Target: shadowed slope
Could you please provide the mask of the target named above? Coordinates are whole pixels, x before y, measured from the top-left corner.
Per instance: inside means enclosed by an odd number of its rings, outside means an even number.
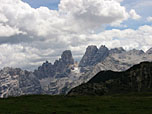
[[[73,89],[69,92],[69,95],[98,95],[123,93],[134,92],[151,92],[152,90],[152,62],[142,62],[141,64],[135,65],[126,71],[122,72],[106,71],[102,71],[100,72],[96,75],[89,81],[88,82],[77,87]]]

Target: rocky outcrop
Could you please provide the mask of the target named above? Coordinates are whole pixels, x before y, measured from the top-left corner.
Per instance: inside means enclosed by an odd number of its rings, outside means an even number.
[[[39,66],[37,70],[34,71],[34,73],[36,76],[37,77],[40,79],[42,79],[48,77],[54,77],[54,76],[56,72],[53,65],[47,61],[46,62],[41,65],[43,66]]]
[[[129,51],[126,53],[131,54],[141,55],[145,54],[143,50],[138,50],[134,49]]]
[[[152,54],[152,48],[151,48],[145,53],[149,54]]]
[[[74,60],[72,56],[72,54],[70,50],[67,50],[63,52],[60,59],[55,61],[54,66],[52,67],[54,67],[56,72],[63,73],[65,73],[68,72],[66,73],[70,72],[68,68],[69,66],[74,64]]]
[[[92,64],[92,60],[93,60],[95,55],[97,54],[98,50],[99,49],[95,46],[93,45],[89,46],[88,46],[84,55],[81,60],[79,64],[79,67],[84,67],[93,65]]]
[[[58,77],[58,78],[67,76],[68,73],[70,73],[70,65],[73,65],[74,64],[74,60],[72,56],[72,54],[70,50],[67,50],[63,52],[60,59],[55,61],[53,65],[47,61],[46,62],[42,64],[43,65],[39,67],[37,71],[36,69],[34,72],[34,74],[40,79],[51,77]]]
[[[103,61],[109,54],[109,49],[106,47],[102,45],[101,46],[97,52],[94,56],[91,62],[91,65],[96,65],[98,63]]]
[[[125,52],[127,52],[121,47],[117,48],[114,48],[109,51],[109,54],[113,54],[118,53],[119,54]]]
[[[65,65],[69,65],[74,64],[74,58],[73,60],[72,54],[70,50],[67,50],[63,52],[61,56],[61,60]]]
[[[77,87],[76,87],[69,92],[69,95],[97,95],[112,94],[116,94],[132,92],[152,92],[152,63],[148,62],[144,62],[140,64],[134,66],[128,70],[123,72],[106,71],[102,71],[100,72],[96,75],[89,81],[88,82]]]
[[[79,67],[83,67],[96,65],[98,63],[102,61],[109,55],[109,51],[108,48],[102,45],[99,49],[95,46],[91,45],[93,46],[88,46],[84,55],[79,64]]]
[[[42,93],[42,91],[41,86],[39,81],[32,72],[24,71],[18,68],[15,68],[15,69],[7,67],[8,68],[5,68],[1,70],[0,71],[0,96],[1,98],[11,96],[27,95],[30,94],[38,94]]]

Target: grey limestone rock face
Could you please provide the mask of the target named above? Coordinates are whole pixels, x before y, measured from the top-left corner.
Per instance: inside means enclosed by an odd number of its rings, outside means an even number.
[[[38,69],[34,71],[34,74],[40,79],[46,78],[49,77],[62,77],[66,76],[66,73],[70,73],[69,66],[74,64],[74,60],[72,56],[72,54],[70,50],[67,50],[63,52],[60,59],[55,61],[53,65],[47,61],[41,65]]]
[[[70,50],[67,50],[63,52],[60,59],[55,61],[54,66],[52,67],[54,67],[56,72],[62,73],[66,71],[68,72],[67,69],[69,66],[74,64],[74,60],[72,56],[72,54]]]
[[[66,65],[69,65],[74,64],[74,60],[72,56],[72,54],[70,50],[67,50],[63,52],[61,56],[61,58],[62,62]]]
[[[92,65],[92,60],[93,60],[95,55],[97,54],[98,50],[98,48],[96,46],[92,45],[90,46],[88,46],[84,55],[81,60],[79,64],[79,67],[83,67]]]
[[[117,48],[114,48],[109,51],[110,54],[119,53],[127,52],[121,47]]]
[[[53,77],[55,74],[55,70],[52,64],[47,61],[46,62],[41,65],[43,66],[39,66],[37,70],[34,71],[34,74],[40,79],[42,79],[46,77]]]
[[[142,50],[138,50],[134,49],[129,51],[128,50],[128,54],[132,55],[130,54],[142,55],[146,53]]]
[[[109,49],[106,47],[102,45],[99,49],[95,46],[93,45],[89,46],[88,46],[84,55],[79,64],[79,67],[83,67],[92,66],[104,60],[109,54]]]
[[[151,48],[145,53],[149,54],[152,54],[152,48]]]
[[[1,70],[0,71],[0,96],[1,98],[11,96],[27,95],[30,94],[40,94],[42,91],[39,80],[34,76],[32,72],[24,71],[18,68],[12,68],[6,67],[8,68],[5,68]]]
[[[96,65],[98,63],[103,61],[109,54],[109,49],[106,47],[102,45],[101,46],[97,52],[94,56],[91,62],[91,65]]]

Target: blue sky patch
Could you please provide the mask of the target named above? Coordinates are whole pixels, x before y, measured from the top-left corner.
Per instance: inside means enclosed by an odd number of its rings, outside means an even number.
[[[60,2],[60,0],[21,0],[27,3],[32,7],[35,8],[39,8],[40,6],[44,6],[50,8],[48,9],[57,10],[58,9],[58,5]]]

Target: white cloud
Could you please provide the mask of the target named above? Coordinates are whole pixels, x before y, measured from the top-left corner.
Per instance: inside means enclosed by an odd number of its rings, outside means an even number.
[[[152,22],[152,17],[147,17],[147,21],[150,22]]]
[[[131,18],[135,20],[137,20],[141,18],[141,16],[137,14],[135,10],[133,8],[132,11],[131,9],[129,13]]]
[[[27,4],[23,2],[20,0],[2,0],[0,6],[0,14],[2,14],[6,17],[7,21],[5,21],[5,25],[7,25],[13,28],[17,28],[20,30],[25,32],[30,35],[39,36],[44,36],[46,37],[49,33],[50,35],[50,31],[55,32],[56,32],[58,28],[55,28],[56,23],[57,24],[60,25],[60,20],[62,20],[58,17],[58,13],[57,11],[49,10],[48,8],[42,7],[41,7],[37,9],[32,8]]]
[[[4,21],[4,23],[8,21],[8,20],[5,15],[0,13],[0,23],[3,23]]]
[[[35,70],[33,69],[38,67],[37,66],[41,64],[46,60],[50,59],[50,60],[52,59],[48,58],[48,55],[46,54],[50,54],[54,52],[53,51],[52,49],[40,50],[36,48],[32,47],[24,46],[19,44],[15,45],[6,44],[2,44],[1,46],[0,44],[0,62],[1,68],[9,66],[10,67],[15,67],[22,68],[30,70]],[[43,57],[42,53],[45,53],[45,57]]]
[[[145,25],[140,27],[136,30],[130,29],[121,30],[115,29],[102,32],[100,34],[96,35],[93,37],[95,42],[99,42],[98,45],[101,45],[100,42],[103,44],[107,45],[109,48],[118,47],[124,47],[126,49],[131,49],[135,48],[140,49],[144,49],[144,51],[152,46],[152,35],[151,30],[152,32],[152,26]]]
[[[79,31],[85,30],[86,30],[94,29],[102,27],[102,25],[107,24],[113,24],[115,23],[119,24],[125,20],[127,20],[129,16],[125,9],[125,7],[121,6],[119,2],[121,1],[117,0],[80,0],[76,0],[78,1],[70,0],[61,0],[59,6],[59,12],[62,14],[66,14],[66,17],[68,17],[71,19],[70,21],[73,26],[74,24],[75,29]]]
[[[24,33],[20,31],[16,28],[13,28],[8,25],[2,25],[0,22],[0,37],[8,37],[14,35],[18,35],[16,34]]]
[[[125,0],[114,0],[118,2],[123,2]]]
[[[151,15],[152,5],[152,0],[125,0],[124,3],[124,4],[128,11],[129,10],[134,9],[137,11],[135,12],[139,12],[137,13],[141,15],[139,16],[145,17],[143,18],[150,16]]]
[[[47,37],[55,33],[68,32],[85,32],[92,31],[99,28],[103,26],[103,24],[119,24],[123,22],[124,20],[128,19],[128,15],[129,16],[124,7],[120,5],[120,0],[98,0],[100,1],[94,0],[79,0],[75,1],[71,0],[61,0],[59,6],[59,11],[51,10],[45,7],[41,7],[36,9],[32,8],[27,4],[23,2],[20,0],[2,0],[0,6],[0,12],[1,20],[7,25],[14,28],[15,27],[22,31],[23,31],[31,35],[46,37]]]

